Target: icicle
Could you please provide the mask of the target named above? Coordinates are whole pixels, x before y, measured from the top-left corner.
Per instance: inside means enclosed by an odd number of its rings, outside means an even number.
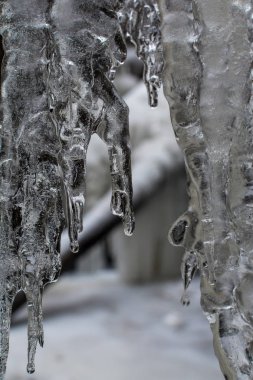
[[[117,16],[120,4],[119,0],[90,0],[84,4],[83,0],[0,0],[0,28],[5,54],[2,66],[2,116],[0,132],[0,173],[1,177],[0,192],[0,231],[1,235],[0,296],[1,325],[0,330],[0,379],[4,376],[7,361],[11,306],[17,292],[23,290],[26,295],[28,307],[28,372],[33,373],[35,369],[34,360],[37,344],[43,345],[42,306],[42,292],[45,285],[57,279],[61,268],[60,253],[60,240],[64,224],[68,226],[71,248],[73,252],[78,252],[78,234],[82,229],[85,194],[86,156],[91,135],[96,132],[106,143],[110,160],[112,181],[112,212],[122,218],[126,234],[132,234],[134,226],[128,122],[128,108],[108,78],[112,72],[126,57],[126,48]]]
[[[163,42],[166,61],[164,76],[164,84],[165,94],[170,105],[172,121],[176,136],[184,153],[188,175],[190,203],[188,211],[175,223],[170,232],[170,239],[174,244],[185,246],[186,252],[183,262],[184,285],[187,289],[196,268],[199,267],[201,278],[201,304],[213,331],[215,351],[219,359],[222,371],[227,380],[244,380],[253,378],[252,344],[253,340],[252,297],[253,274],[252,269],[252,161],[252,25],[252,2],[248,0],[243,1],[231,0],[181,0],[173,1],[159,0],[161,14],[163,15]]]
[[[163,58],[161,41],[160,22],[160,16],[157,1],[153,0],[126,0],[123,8],[119,13],[119,18],[125,37],[133,43],[136,47],[138,57],[143,61],[144,67],[144,74],[143,74],[145,85],[146,83],[149,99],[149,103],[151,107],[156,107],[158,103],[158,90],[161,84],[161,76],[163,68]]]
[[[112,211],[123,218],[126,234],[132,234],[134,223],[132,207],[131,170],[128,125],[128,109],[107,77],[111,70],[123,62],[126,57],[126,50],[118,23],[116,12],[118,8],[118,3],[114,1],[105,1],[105,5],[111,12],[106,11],[98,1],[92,0],[84,8],[82,1],[69,0],[64,7],[61,0],[55,0],[52,10],[52,22],[54,26],[55,37],[60,51],[62,69],[66,78],[65,83],[69,82],[68,87],[71,96],[67,95],[69,111],[68,116],[64,116],[61,124],[65,131],[62,139],[64,167],[66,167],[66,178],[65,183],[70,236],[74,247],[76,247],[77,235],[82,228],[82,211],[84,204],[81,195],[85,188],[85,165],[88,146],[92,134],[97,133],[107,144],[111,163],[112,185]],[[63,95],[59,92],[55,95],[55,99]]]

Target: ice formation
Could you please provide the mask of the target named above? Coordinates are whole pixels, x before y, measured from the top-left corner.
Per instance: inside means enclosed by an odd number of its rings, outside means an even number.
[[[186,289],[198,267],[201,277],[201,304],[212,328],[215,351],[218,357],[225,379],[232,380],[240,380],[253,379],[253,299],[252,295],[253,281],[253,244],[252,235],[253,217],[252,210],[253,202],[252,107],[252,44],[253,16],[251,0],[159,0],[162,17],[162,27],[165,61],[164,84],[165,94],[170,105],[173,125],[177,139],[184,153],[188,177],[190,202],[188,210],[172,227],[170,235],[171,241],[175,244],[184,246],[186,250],[183,266],[184,281]]]
[[[124,34],[127,40],[128,40],[136,46],[137,56],[143,61],[144,67],[143,77],[147,88],[149,99],[149,103],[151,107],[156,107],[158,103],[158,90],[161,84],[161,76],[163,69],[163,56],[161,42],[160,19],[160,15],[157,2],[153,0],[125,0],[123,8],[119,12],[119,20]]]
[[[0,0],[0,31],[4,52],[1,81],[0,163],[1,170],[0,195],[0,241],[1,253],[0,276],[0,379],[4,378],[8,353],[11,309],[14,298],[19,291],[25,292],[28,309],[28,373],[34,372],[34,358],[37,344],[43,345],[42,308],[42,292],[45,284],[56,280],[61,269],[60,250],[60,238],[64,226],[68,227],[71,249],[74,253],[78,251],[78,233],[82,230],[85,188],[86,154],[91,135],[96,132],[107,144],[110,161],[112,188],[111,211],[123,219],[125,233],[130,235],[134,227],[132,199],[131,169],[128,124],[128,108],[117,92],[112,83],[116,68],[125,61],[127,51],[118,16],[123,4],[121,0]],[[139,55],[145,63],[145,76],[149,86],[153,106],[156,101],[156,91],[159,84],[161,62],[156,66],[154,60],[155,53],[153,46],[160,46],[156,33],[156,12],[148,10],[139,22],[141,33],[136,44],[143,47]],[[134,28],[138,29],[136,20]]]
[[[253,157],[252,152],[252,43],[253,17],[252,0],[159,0],[160,14],[156,2],[151,0],[0,0],[0,32],[5,53],[2,65],[1,90],[0,160],[1,170],[0,197],[0,243],[2,255],[0,270],[0,380],[5,377],[12,303],[18,291],[24,291],[27,297],[28,313],[28,373],[34,372],[34,358],[37,344],[43,345],[42,308],[42,293],[44,285],[56,280],[61,269],[60,240],[63,228],[67,225],[72,252],[78,252],[78,233],[82,230],[85,188],[86,155],[91,135],[96,132],[106,143],[110,160],[112,187],[111,211],[122,218],[126,234],[131,234],[134,227],[128,123],[128,108],[112,84],[117,68],[126,58],[125,38],[136,45],[137,56],[144,62],[144,77],[151,106],[156,106],[163,63],[159,24],[161,15],[165,63],[164,76],[164,91],[171,108],[171,117],[177,139],[184,153],[188,178],[189,208],[176,222],[169,233],[173,244],[184,246],[186,251],[182,267],[185,289],[187,289],[196,270],[201,270],[201,303],[213,331],[215,350],[225,377],[229,380],[242,380],[253,379],[253,300],[250,289],[253,285],[252,244]],[[189,303],[186,293],[182,302]]]

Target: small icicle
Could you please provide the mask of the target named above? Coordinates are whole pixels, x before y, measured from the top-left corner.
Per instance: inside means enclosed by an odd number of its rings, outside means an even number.
[[[147,88],[149,103],[151,107],[156,107],[158,104],[158,91],[161,85],[161,78],[164,64],[161,40],[160,23],[160,16],[158,6],[156,0],[126,0],[125,5],[119,13],[119,18],[125,38],[133,43],[136,47],[137,56],[142,60],[144,65],[143,79]]]
[[[90,8],[83,7],[83,0],[33,0],[11,1],[0,0],[1,32],[4,47],[8,49],[2,69],[2,91],[1,136],[1,162],[9,163],[2,166],[0,186],[0,241],[2,270],[1,285],[2,292],[0,337],[1,341],[0,380],[3,380],[8,352],[8,340],[11,306],[14,295],[21,289],[26,293],[28,305],[28,360],[27,371],[32,374],[35,369],[34,360],[37,344],[44,345],[42,321],[41,292],[44,285],[55,280],[60,271],[60,238],[64,225],[68,228],[72,252],[78,252],[78,235],[83,229],[83,214],[85,195],[86,155],[91,135],[97,132],[107,145],[111,164],[112,190],[111,210],[122,218],[126,235],[132,234],[134,226],[133,210],[128,108],[108,78],[113,79],[116,68],[126,59],[126,47],[117,15],[121,1],[89,0]],[[4,287],[7,276],[11,278],[13,288],[10,293]],[[24,51],[30,51],[32,59],[28,62],[24,60]],[[6,252],[6,247],[12,248],[13,252]],[[5,212],[3,202],[7,203]]]

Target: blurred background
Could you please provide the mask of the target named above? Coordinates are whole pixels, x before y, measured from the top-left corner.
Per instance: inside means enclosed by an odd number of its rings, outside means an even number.
[[[204,380],[222,379],[212,348],[211,332],[199,306],[200,292],[197,278],[191,286],[191,304],[187,309],[179,303],[183,291],[180,275],[180,266],[183,253],[181,249],[170,246],[167,239],[169,227],[187,207],[186,181],[182,156],[176,142],[170,122],[168,105],[160,90],[158,109],[149,109],[145,85],[142,81],[142,64],[136,57],[134,49],[130,46],[127,62],[119,71],[114,84],[130,108],[130,132],[131,136],[134,198],[136,213],[136,229],[133,237],[125,237],[120,220],[110,214],[110,177],[106,147],[95,134],[92,139],[88,154],[86,221],[79,255],[69,254],[67,235],[63,236],[63,273],[58,283],[48,287],[44,296],[45,349],[38,348],[35,374],[26,376],[26,311],[22,297],[16,302],[12,326],[6,380],[81,380],[155,380]]]

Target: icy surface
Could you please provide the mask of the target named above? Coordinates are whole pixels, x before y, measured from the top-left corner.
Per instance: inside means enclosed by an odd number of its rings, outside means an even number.
[[[63,228],[68,227],[71,249],[74,253],[78,251],[78,234],[83,228],[83,214],[85,199],[86,155],[91,135],[96,132],[107,146],[110,163],[112,190],[111,211],[123,219],[125,234],[131,235],[134,227],[128,121],[128,107],[118,94],[111,81],[117,68],[126,59],[126,46],[118,16],[123,3],[117,0],[0,0],[0,32],[5,53],[2,65],[1,90],[0,161],[1,172],[0,195],[0,245],[1,249],[0,290],[0,380],[4,377],[8,353],[11,306],[17,292],[24,291],[27,297],[28,315],[28,373],[34,372],[34,358],[37,344],[43,345],[42,309],[41,302],[43,287],[48,283],[56,280],[61,269],[60,250],[60,239]],[[156,94],[159,72],[154,71],[156,55],[152,44],[156,44],[156,35],[158,7],[154,13],[152,7],[145,13],[142,19],[135,22],[135,28],[140,30],[139,40],[144,39],[147,46],[140,55],[145,64],[145,76],[152,94]]]
[[[170,1],[160,0],[160,6],[163,17],[163,38],[166,64],[164,76],[165,94],[170,104],[172,121],[176,136],[181,147],[184,152],[189,181],[190,207],[171,229],[171,239],[174,244],[182,245],[187,249],[182,267],[186,289],[198,267],[201,274],[201,301],[202,307],[210,323],[214,337],[214,346],[225,378],[231,380],[244,380],[253,378],[253,345],[252,314],[253,306],[252,287],[253,283],[252,258],[252,194],[252,175],[253,171],[252,138],[252,2],[247,0],[175,0]],[[188,298],[184,295],[183,302],[188,303]]]

